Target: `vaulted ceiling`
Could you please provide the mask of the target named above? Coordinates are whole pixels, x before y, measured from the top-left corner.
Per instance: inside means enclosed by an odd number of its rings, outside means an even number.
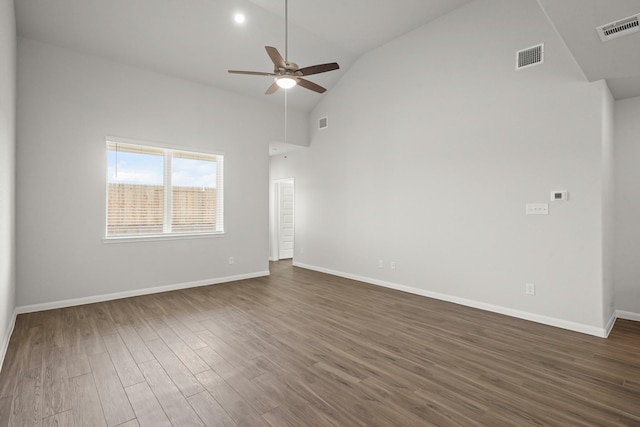
[[[589,81],[606,80],[612,93],[616,99],[621,99],[640,96],[640,31],[629,35],[603,43],[594,28],[620,20],[640,13],[640,0],[539,0],[551,21],[565,42],[582,69]]]
[[[266,98],[264,91],[272,82],[269,77],[246,76],[227,74],[228,69],[271,71],[273,66],[264,49],[265,45],[275,46],[284,54],[284,0],[16,0],[18,35],[205,84],[283,104],[284,90]],[[303,66],[336,61],[342,66],[340,70],[309,77],[312,81],[331,89],[359,56],[473,0],[289,0],[289,59]],[[640,95],[640,32],[605,44],[600,41],[594,27],[640,12],[640,0],[538,0],[582,68],[589,80],[606,79],[617,99]],[[310,111],[323,96],[300,88],[287,92],[290,107]],[[244,24],[236,24],[233,17],[239,11],[247,16]]]

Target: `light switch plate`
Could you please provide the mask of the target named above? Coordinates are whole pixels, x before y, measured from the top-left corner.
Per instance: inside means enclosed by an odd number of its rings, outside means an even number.
[[[531,204],[526,204],[526,215],[548,215],[549,213],[549,205],[546,203],[529,203]]]

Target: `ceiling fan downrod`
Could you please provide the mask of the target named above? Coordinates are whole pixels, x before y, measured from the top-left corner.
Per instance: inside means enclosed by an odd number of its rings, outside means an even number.
[[[284,58],[286,63],[288,64],[288,0],[285,0],[285,58]]]
[[[339,65],[335,62],[315,65],[301,68],[296,64],[288,61],[288,0],[285,0],[285,54],[284,59],[275,47],[265,46],[266,51],[274,65],[273,72],[244,71],[240,70],[228,70],[229,73],[251,75],[275,77],[275,80],[265,93],[266,95],[270,95],[274,93],[281,87],[285,89],[291,88],[295,86],[299,86],[318,93],[324,93],[327,89],[302,77],[323,73],[339,69]]]

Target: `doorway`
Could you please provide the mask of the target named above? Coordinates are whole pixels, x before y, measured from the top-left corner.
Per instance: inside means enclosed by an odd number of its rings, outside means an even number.
[[[295,202],[294,179],[283,179],[274,181],[274,224],[273,247],[275,260],[288,259],[292,259],[294,254],[295,226]]]

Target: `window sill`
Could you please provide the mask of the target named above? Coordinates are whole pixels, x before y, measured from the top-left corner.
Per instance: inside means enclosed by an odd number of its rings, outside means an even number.
[[[158,241],[175,240],[194,239],[215,238],[224,237],[225,233],[223,232],[217,232],[213,233],[180,233],[170,234],[135,236],[125,236],[103,237],[102,241],[107,244],[116,243],[130,243],[141,242]]]

